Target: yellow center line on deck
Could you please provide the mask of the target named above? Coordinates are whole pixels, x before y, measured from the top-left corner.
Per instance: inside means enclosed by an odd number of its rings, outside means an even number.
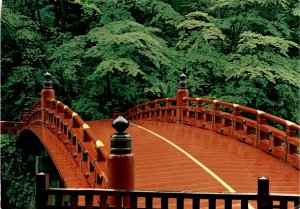
[[[216,174],[202,163],[190,154],[180,147],[175,144],[169,140],[158,134],[148,129],[138,125],[131,122],[130,123],[130,124],[146,131],[156,136],[172,146],[185,155],[189,158],[194,162],[208,173],[220,183],[230,192],[237,192],[223,180]],[[254,207],[250,204],[248,202],[248,205],[249,209],[254,209]]]

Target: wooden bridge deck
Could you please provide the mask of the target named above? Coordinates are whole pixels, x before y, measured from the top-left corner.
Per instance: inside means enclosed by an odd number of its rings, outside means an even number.
[[[266,176],[270,178],[270,193],[295,193],[300,194],[299,177],[299,170],[280,160],[252,146],[211,131],[184,125],[158,122],[138,121],[132,121],[127,131],[132,137],[132,146],[135,157],[136,169],[136,189],[147,190],[191,191],[206,192],[257,192],[257,178],[260,176]],[[108,149],[110,146],[110,137],[114,130],[111,126],[112,120],[105,121],[91,121],[87,122],[94,132],[103,142]]]

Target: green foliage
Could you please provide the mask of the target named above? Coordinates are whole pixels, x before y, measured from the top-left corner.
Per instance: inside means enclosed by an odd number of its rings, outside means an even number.
[[[288,52],[289,48],[294,47],[298,49],[299,49],[299,45],[296,43],[291,41],[285,40],[281,38],[272,36],[264,36],[260,34],[253,33],[249,31],[248,31],[241,34],[241,38],[239,42],[238,49],[237,53],[245,54],[249,53],[251,54],[255,54],[255,51],[262,50],[266,51],[267,50],[271,50],[275,52],[277,51],[281,53],[282,55],[287,56],[288,56]]]
[[[15,136],[1,135],[1,182],[2,208],[28,209],[35,209],[34,178],[34,159],[26,155],[22,150],[17,148],[15,140]]]
[[[193,0],[184,1],[170,0],[61,0],[50,2],[42,0],[37,3],[18,1],[4,3],[3,7],[2,30],[3,55],[2,60],[2,104],[4,118],[17,119],[21,114],[20,110],[27,99],[34,100],[39,97],[43,72],[50,71],[58,99],[62,100],[86,119],[108,118],[114,107],[119,106],[124,110],[138,103],[159,97],[174,96],[177,86],[178,76],[182,70],[188,75],[189,88],[192,96],[220,98],[233,102],[251,106],[265,111],[269,110],[276,115],[296,119],[298,99],[295,95],[299,88],[298,50],[299,22],[298,16],[299,4],[296,0],[243,0],[207,0],[203,1]],[[11,105],[11,101],[15,100],[17,94],[15,105]],[[277,105],[286,109],[279,111]],[[294,105],[288,105],[291,101]]]
[[[118,107],[123,111],[139,103],[162,97],[174,97],[178,84],[180,72],[187,73],[190,93],[192,97],[209,97],[256,108],[295,122],[299,122],[300,87],[299,72],[299,2],[295,0],[188,0],[184,1],[172,0],[88,0],[24,1],[16,0],[3,3],[1,23],[2,27],[1,34],[2,51],[1,62],[1,95],[2,120],[20,120],[24,103],[38,100],[42,87],[43,75],[47,70],[51,73],[57,98],[74,109],[84,120],[110,118],[114,108]],[[11,148],[7,149],[11,144],[6,142],[1,145],[4,151],[2,168],[4,185],[12,184],[5,189],[5,193],[10,199],[8,204],[17,209],[23,203],[28,209],[31,195],[23,186],[33,185],[27,174],[21,174],[17,168],[13,168],[11,163],[19,163],[15,159],[10,163],[8,156],[14,159],[18,154]],[[11,184],[12,178],[19,180]]]
[[[185,20],[178,24],[177,28],[180,32],[180,36],[179,41],[177,44],[177,48],[181,49],[185,49],[188,47],[196,47],[200,48],[203,43],[207,43],[212,41],[210,40],[223,40],[225,36],[222,33],[219,28],[215,25],[214,20],[214,18],[206,13],[201,12],[197,11],[197,12],[190,13],[186,15],[186,20]]]

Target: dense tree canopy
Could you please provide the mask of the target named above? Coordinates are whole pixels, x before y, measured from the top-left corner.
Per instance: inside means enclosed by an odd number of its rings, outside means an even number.
[[[32,1],[4,0],[2,5],[1,32],[1,88],[2,92],[1,101],[2,120],[19,120],[25,103],[39,99],[44,74],[47,70],[51,73],[57,98],[70,106],[85,119],[97,119],[111,117],[112,109],[119,106],[123,110],[145,101],[163,97],[174,97],[179,75],[183,71],[188,77],[190,95],[194,97],[206,97],[228,101],[262,110],[286,119],[299,123],[300,119],[299,102],[300,98],[299,55],[299,28],[300,5],[297,0],[159,0],[57,0],[53,1],[39,0]],[[30,206],[31,194],[17,192],[13,183],[12,187],[4,188],[6,195],[14,197],[26,196],[21,203],[9,199],[12,208],[23,208],[19,204]],[[8,182],[13,178],[21,178],[28,179],[28,175],[18,173],[10,178],[11,164],[7,163],[1,166],[6,175],[2,181]],[[13,148],[8,148],[2,157],[4,161],[8,156],[18,160],[19,156],[13,157]],[[8,147],[10,143],[6,140],[1,146]]]
[[[113,107],[119,107],[123,110],[136,104],[150,99],[174,96],[177,85],[178,75],[183,70],[188,76],[189,86],[192,96],[216,98],[249,106],[295,121],[299,121],[299,89],[298,46],[299,4],[296,0],[244,0],[207,0],[203,1],[191,0],[187,1],[165,0],[67,0],[49,1],[40,0],[34,1],[4,1],[2,11],[2,63],[2,119],[15,120],[19,118],[23,106],[26,100],[36,100],[39,96],[43,73],[50,70],[58,97],[77,111],[85,119],[109,118]]]

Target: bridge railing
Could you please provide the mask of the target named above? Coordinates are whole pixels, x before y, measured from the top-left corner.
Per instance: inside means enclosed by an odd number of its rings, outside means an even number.
[[[16,134],[16,132],[22,129],[23,123],[18,121],[0,121],[1,130],[1,134],[7,134],[7,133],[12,135],[15,134]]]
[[[96,185],[101,185],[101,188],[106,188],[108,183],[106,162],[108,158],[108,153],[101,140],[96,137],[90,128],[80,116],[70,108],[61,102],[55,99],[47,99],[46,109],[41,108],[41,101],[35,102],[32,108],[28,111],[26,119],[23,125],[25,126],[30,125],[43,125],[55,134],[64,144],[66,149],[72,154],[75,161],[79,166],[83,174],[91,186],[92,187],[99,187]],[[89,148],[91,144],[94,146],[94,150]],[[93,142],[88,144],[87,142]],[[44,122],[43,119],[43,114],[44,116]]]
[[[81,208],[90,209],[94,208],[107,209],[122,209],[129,208],[122,205],[122,197],[129,197],[131,209],[145,209],[160,208],[164,209],[173,208],[181,209],[188,208],[198,209],[202,207],[213,209],[221,207],[228,209],[230,209],[237,206],[242,209],[254,208],[263,209],[282,208],[280,209],[295,208],[299,207],[299,195],[289,194],[269,194],[269,179],[264,177],[258,178],[258,189],[256,193],[215,193],[193,192],[178,192],[174,191],[170,192],[166,191],[132,191],[105,189],[83,189],[71,188],[67,189],[59,188],[47,188],[48,182],[45,174],[41,173],[37,175],[36,191],[38,195],[36,196],[37,209],[63,208],[70,209]],[[114,199],[115,204],[112,206],[108,206],[108,201],[110,198]]]
[[[185,97],[182,99],[184,106],[177,106],[178,98],[167,98],[154,100],[135,106],[122,115],[129,120],[146,120],[150,121],[175,122],[214,131],[221,134],[229,136],[240,141],[256,147],[290,164],[299,169],[300,159],[300,137],[300,125],[291,122],[259,110],[239,105],[217,100],[212,100],[204,98],[195,98]]]

